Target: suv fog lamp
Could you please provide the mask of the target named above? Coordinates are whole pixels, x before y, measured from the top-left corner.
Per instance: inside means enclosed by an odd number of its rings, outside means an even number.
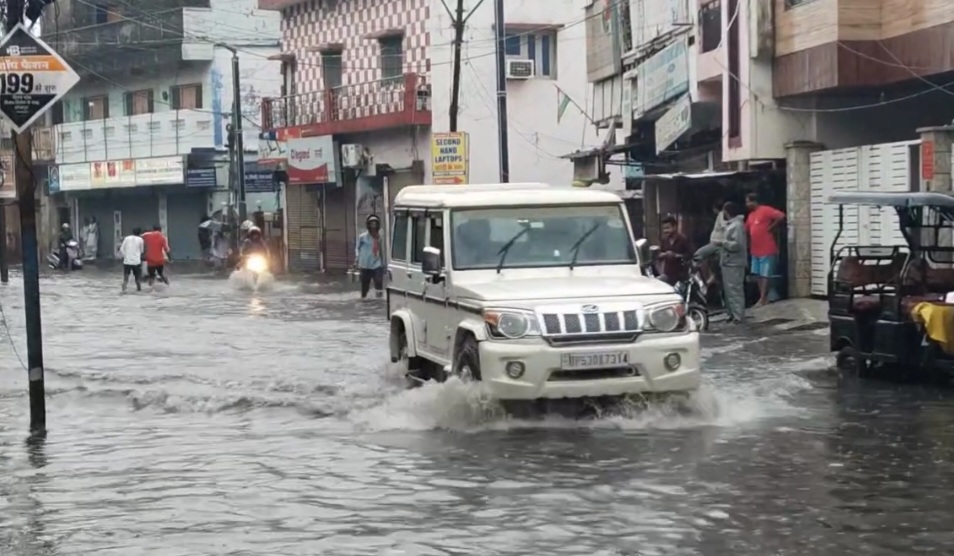
[[[523,362],[517,361],[511,361],[506,364],[505,369],[506,373],[510,378],[515,379],[522,377],[525,372],[525,366]]]
[[[681,365],[681,356],[677,353],[670,353],[665,356],[664,360],[664,364],[667,370],[671,372],[676,371]]]

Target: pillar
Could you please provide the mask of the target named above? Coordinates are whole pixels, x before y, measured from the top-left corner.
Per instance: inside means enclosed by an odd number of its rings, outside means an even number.
[[[952,179],[951,175],[952,157],[952,141],[954,141],[954,126],[938,126],[934,127],[921,128],[917,130],[921,137],[920,178],[920,190],[927,192],[952,192]]]
[[[786,178],[788,257],[787,265],[788,271],[788,293],[791,298],[807,297],[811,296],[811,267],[812,261],[811,238],[811,154],[823,149],[822,144],[806,141],[797,141],[786,145]]]

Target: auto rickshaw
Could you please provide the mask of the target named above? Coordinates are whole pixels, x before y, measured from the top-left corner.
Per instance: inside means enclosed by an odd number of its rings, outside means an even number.
[[[880,375],[886,378],[954,377],[954,215],[954,195],[943,193],[844,192],[831,195],[829,203],[838,205],[838,231],[831,245],[831,265],[828,276],[828,294],[831,350],[836,353],[838,369],[854,372],[861,376]],[[850,206],[888,208],[896,211],[905,245],[858,245],[838,246],[845,232],[845,209]]]

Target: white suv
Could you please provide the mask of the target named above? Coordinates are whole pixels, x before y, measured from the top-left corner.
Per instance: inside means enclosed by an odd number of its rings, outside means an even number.
[[[610,192],[532,184],[405,187],[396,197],[391,214],[388,302],[391,360],[405,362],[409,375],[422,380],[443,380],[450,376],[483,381],[498,400],[517,400],[617,396],[634,393],[691,391],[700,387],[700,336],[686,317],[684,304],[672,287],[645,274],[649,258],[646,240],[633,241],[622,199]]]

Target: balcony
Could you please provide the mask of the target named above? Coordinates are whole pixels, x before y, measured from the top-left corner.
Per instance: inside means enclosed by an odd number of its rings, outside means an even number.
[[[416,74],[405,74],[402,79],[387,79],[278,98],[262,99],[262,129],[273,129],[299,127],[305,136],[357,133],[390,128],[431,124],[431,101],[430,86],[427,76]]]
[[[66,30],[61,27],[58,35],[48,40],[82,77],[100,75],[109,77],[125,74],[153,74],[156,68],[174,66],[183,60],[183,41],[184,10],[181,6],[125,16],[120,13],[121,7],[112,8],[107,14],[116,21],[78,25]],[[209,7],[209,0],[183,0],[184,7]],[[99,9],[90,4],[90,9]]]
[[[212,147],[215,143],[213,114],[190,111],[166,111],[158,113],[60,124],[53,128],[56,139],[55,159],[57,164],[183,155],[189,154],[193,147]]]

